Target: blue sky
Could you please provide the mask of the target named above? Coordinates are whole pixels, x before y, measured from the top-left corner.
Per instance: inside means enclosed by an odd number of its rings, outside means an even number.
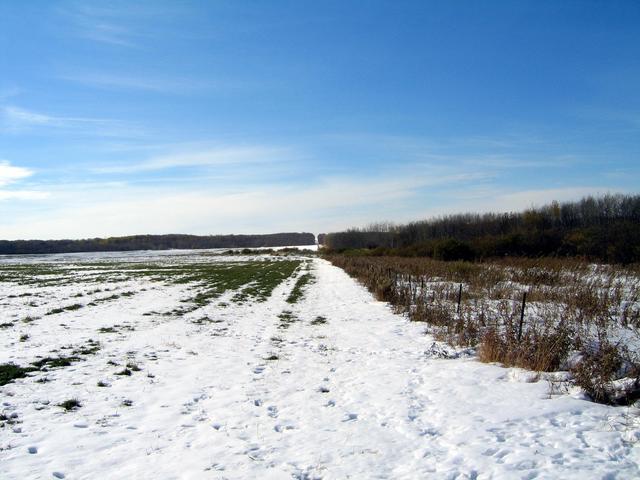
[[[401,222],[461,211],[508,211],[605,192],[638,192],[640,177],[640,3],[636,1],[339,1],[223,1],[169,2],[5,1],[0,4],[0,239],[33,238],[71,238],[150,233],[265,233],[281,231],[325,232],[385,220]]]

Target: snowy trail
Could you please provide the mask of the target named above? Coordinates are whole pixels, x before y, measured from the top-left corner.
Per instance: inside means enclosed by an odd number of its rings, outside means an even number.
[[[0,429],[0,478],[100,478],[320,478],[331,479],[354,478],[638,478],[640,472],[639,425],[624,425],[624,410],[595,404],[567,395],[549,397],[547,382],[531,382],[517,370],[481,364],[472,359],[437,359],[424,354],[434,340],[422,333],[423,327],[394,314],[342,271],[321,260],[313,260],[314,281],[298,305],[285,302],[295,278],[279,286],[267,302],[204,308],[216,324],[194,325],[179,321],[144,320],[132,334],[115,337],[97,356],[59,371],[46,388],[27,380],[1,387],[4,411],[23,419],[15,431]],[[126,378],[115,377],[107,358],[134,358],[144,370]],[[53,405],[73,394],[83,402],[83,408],[65,414]],[[130,321],[134,321],[150,298],[139,295],[128,300]],[[180,292],[148,292],[156,301],[174,302]],[[105,304],[104,317],[126,314]],[[109,378],[109,389],[94,386],[100,378]],[[285,311],[291,311],[288,322],[278,317]]]

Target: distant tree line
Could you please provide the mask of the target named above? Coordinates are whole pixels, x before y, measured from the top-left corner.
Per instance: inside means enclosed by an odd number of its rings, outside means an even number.
[[[315,244],[315,236],[311,233],[278,233],[261,235],[224,235],[202,236],[174,234],[164,235],[142,235],[74,240],[20,240],[14,241],[0,240],[0,254],[34,254],[113,251],[185,249],[230,248],[249,248],[311,245]]]
[[[403,225],[379,224],[360,229],[350,229],[346,231],[326,234],[323,238],[323,245],[331,250],[368,249],[365,253],[377,255],[424,256],[447,260],[468,260],[506,256],[538,257],[543,256],[578,256],[601,261],[619,263],[640,262],[640,195],[627,195],[617,194],[598,197],[588,196],[579,201],[560,203],[556,201],[542,207],[528,209],[522,212],[448,215],[429,220],[413,222]]]

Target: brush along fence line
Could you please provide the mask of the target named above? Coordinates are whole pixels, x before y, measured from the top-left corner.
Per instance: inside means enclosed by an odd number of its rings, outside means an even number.
[[[427,323],[430,333],[454,345],[477,348],[479,359],[486,362],[497,362],[538,371],[571,371],[570,377],[595,401],[616,404],[627,404],[637,399],[640,389],[640,276],[637,269],[606,265],[591,265],[578,261],[551,259],[513,259],[486,263],[446,262],[423,258],[329,255],[328,259],[361,282],[381,300],[389,302],[397,312],[406,313],[411,320]]]

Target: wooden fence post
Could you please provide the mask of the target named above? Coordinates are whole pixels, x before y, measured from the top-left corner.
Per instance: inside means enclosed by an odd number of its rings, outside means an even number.
[[[457,313],[460,313],[460,307],[461,303],[462,291],[463,286],[462,283],[459,285],[459,289],[457,303]]]
[[[523,327],[524,316],[526,304],[526,297],[527,293],[526,290],[523,294],[522,304],[521,311],[519,327],[518,334],[518,342],[522,341],[521,340]]]

